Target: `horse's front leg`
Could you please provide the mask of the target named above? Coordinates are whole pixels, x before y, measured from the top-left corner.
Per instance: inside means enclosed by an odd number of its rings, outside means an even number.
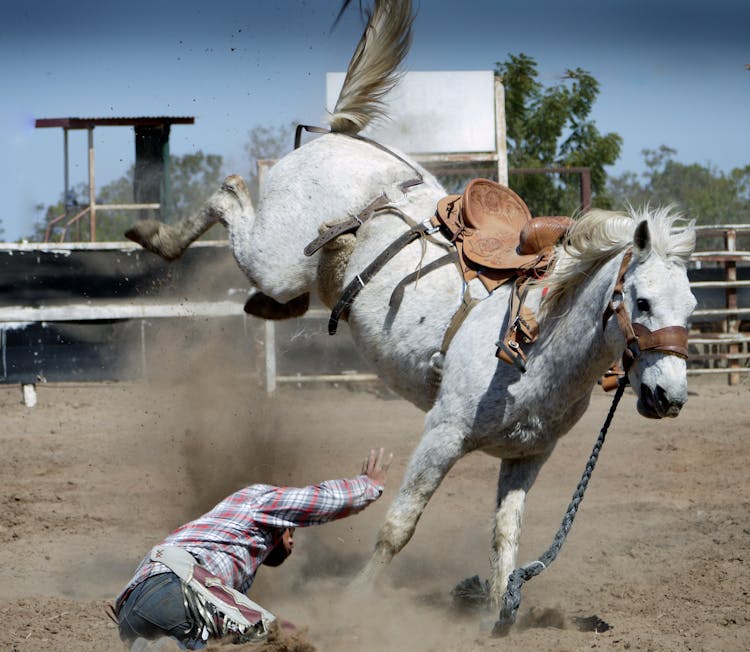
[[[389,507],[385,520],[379,531],[373,555],[363,570],[355,580],[355,585],[371,584],[375,582],[393,557],[408,543],[414,532],[419,519],[426,505],[454,463],[468,451],[463,433],[456,427],[441,425],[426,431],[411,458],[397,496]]]
[[[545,454],[523,459],[502,460],[499,475],[496,508],[491,545],[489,589],[490,608],[496,613],[502,605],[502,599],[507,586],[508,577],[515,567],[526,496],[536,478],[541,467],[549,456],[549,452]]]

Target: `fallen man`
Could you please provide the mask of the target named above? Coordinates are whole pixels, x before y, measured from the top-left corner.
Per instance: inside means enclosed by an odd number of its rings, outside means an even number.
[[[120,637],[131,650],[141,650],[147,641],[167,637],[174,638],[182,649],[202,649],[210,638],[233,637],[236,642],[260,641],[268,637],[268,628],[276,617],[245,596],[260,565],[278,566],[292,553],[294,528],[320,524],[359,512],[381,496],[392,454],[386,458],[382,449],[370,451],[359,476],[351,479],[333,480],[302,488],[282,487],[259,484],[251,485],[230,495],[201,517],[180,527],[155,546],[138,567],[134,576],[116,600],[113,612],[119,626]]]

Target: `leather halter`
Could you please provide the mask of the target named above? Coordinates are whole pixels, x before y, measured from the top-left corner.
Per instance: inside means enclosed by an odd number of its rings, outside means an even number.
[[[626,373],[643,351],[654,351],[687,359],[688,355],[688,329],[681,326],[670,326],[652,331],[642,324],[632,322],[625,308],[623,290],[625,275],[633,254],[631,247],[626,252],[621,263],[612,296],[603,314],[603,328],[605,328],[608,320],[614,314],[617,318],[618,324],[626,340],[626,348],[623,354],[622,364]]]

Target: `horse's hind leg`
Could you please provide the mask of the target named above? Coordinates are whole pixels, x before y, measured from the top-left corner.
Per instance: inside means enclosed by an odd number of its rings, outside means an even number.
[[[265,294],[259,291],[252,294],[245,303],[244,311],[253,316],[268,320],[283,320],[302,316],[307,312],[310,302],[310,293],[305,293],[285,303],[279,302]]]
[[[137,223],[125,233],[126,237],[166,260],[171,261],[179,258],[192,243],[216,223],[220,222],[227,226],[232,236],[232,225],[244,220],[248,224],[254,223],[255,215],[250,194],[243,178],[238,175],[231,175],[225,179],[222,185],[206,202],[197,214],[186,218],[173,225],[169,225],[155,220],[144,220]],[[245,312],[264,319],[286,319],[303,315],[308,310],[310,297],[309,293],[304,293],[284,303],[280,302],[258,290],[247,301],[244,308]],[[232,246],[240,246],[235,241]]]
[[[373,583],[392,559],[408,542],[414,533],[418,521],[428,501],[454,463],[467,452],[463,433],[454,427],[441,425],[426,432],[411,458],[398,494],[389,508],[385,520],[378,533],[375,549],[371,558],[354,583],[358,585]]]
[[[501,606],[508,578],[515,566],[526,495],[533,484],[541,467],[550,455],[548,453],[530,458],[502,461],[499,474],[496,512],[494,522],[490,560],[490,606],[495,612]]]
[[[244,180],[239,175],[233,175],[226,178],[221,187],[207,201],[196,215],[190,216],[173,225],[169,225],[155,220],[142,220],[126,231],[125,236],[150,251],[169,261],[179,258],[190,245],[217,222],[227,223],[227,216],[237,212],[244,213],[253,210],[250,195]]]

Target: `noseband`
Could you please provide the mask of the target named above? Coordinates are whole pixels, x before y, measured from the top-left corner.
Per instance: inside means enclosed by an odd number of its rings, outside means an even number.
[[[500,614],[492,629],[493,636],[505,636],[515,621],[521,598],[521,588],[526,581],[539,574],[554,561],[572,525],[605,439],[606,434],[620,399],[627,384],[626,380],[617,384],[617,391],[608,415],[597,439],[583,475],[569,505],[562,523],[555,536],[552,544],[537,560],[514,570],[509,577]],[[632,258],[632,247],[626,251],[621,263],[612,297],[603,315],[603,329],[612,314],[617,316],[618,323],[627,341],[627,346],[623,355],[625,374],[643,351],[654,351],[687,359],[688,355],[687,345],[688,333],[686,328],[679,326],[669,326],[652,332],[644,325],[632,322],[625,309],[623,289],[625,273]]]
[[[638,357],[645,351],[653,351],[688,359],[688,330],[681,326],[670,326],[652,331],[642,324],[632,322],[625,308],[623,289],[626,271],[632,258],[633,251],[630,247],[626,252],[621,263],[612,296],[603,315],[603,329],[613,313],[617,318],[618,324],[626,340],[626,348],[623,354],[623,366],[626,373]]]

